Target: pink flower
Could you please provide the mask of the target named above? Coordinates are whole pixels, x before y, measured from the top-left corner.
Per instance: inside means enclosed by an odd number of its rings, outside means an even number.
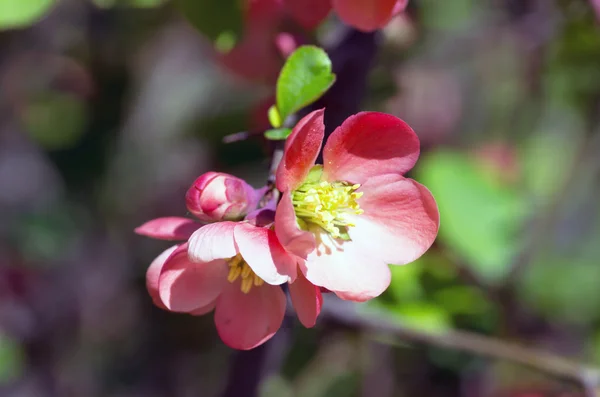
[[[390,272],[388,264],[406,264],[420,257],[432,244],[437,234],[439,223],[439,215],[436,203],[428,189],[403,175],[413,167],[419,155],[419,141],[412,129],[400,119],[390,115],[374,112],[363,112],[350,117],[330,135],[323,152],[324,165],[314,165],[324,137],[323,109],[311,113],[299,122],[286,142],[284,154],[276,174],[276,187],[284,193],[275,215],[275,231],[284,247],[298,256],[302,272],[311,283],[329,289],[343,299],[364,301],[380,295],[390,284]]]
[[[255,210],[260,199],[264,194],[266,189],[260,189],[256,190],[243,180],[234,176],[224,173],[212,172],[208,172],[197,178],[186,194],[186,202],[188,210],[198,218],[207,222],[227,220],[236,220],[241,219],[248,213]]]
[[[222,340],[231,347],[244,350],[254,348],[271,338],[280,327],[285,313],[286,299],[280,284],[290,281],[289,290],[300,321],[307,327],[313,327],[321,308],[322,298],[319,288],[309,283],[303,275],[297,273],[296,258],[285,250],[278,241],[274,232],[268,227],[272,222],[272,210],[260,210],[249,215],[244,222],[220,222],[207,225],[200,228],[183,223],[181,218],[162,218],[148,222],[137,229],[137,233],[168,240],[184,236],[190,237],[188,243],[174,246],[165,251],[153,261],[147,273],[147,288],[155,304],[164,309],[196,315],[205,314],[215,309],[215,321],[217,330]]]
[[[295,20],[306,29],[313,29],[321,23],[328,15],[332,7],[342,21],[349,25],[366,32],[375,30],[384,27],[390,20],[394,16],[403,11],[406,7],[408,0],[286,0],[285,3],[288,10]]]
[[[349,25],[366,32],[373,31],[386,26],[393,16],[403,11],[407,7],[408,0],[331,0],[333,7],[340,19]]]
[[[245,0],[244,5],[244,31],[241,39],[232,50],[224,54],[219,54],[218,58],[222,64],[232,72],[249,81],[272,83],[276,81],[280,69],[283,64],[283,58],[280,54],[276,45],[276,40],[284,14],[284,10],[280,0]]]
[[[284,0],[287,10],[299,24],[307,30],[311,30],[317,27],[328,15],[331,9],[331,0]]]

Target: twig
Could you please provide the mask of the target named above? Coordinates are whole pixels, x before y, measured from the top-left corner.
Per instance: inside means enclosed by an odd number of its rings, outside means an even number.
[[[434,332],[421,330],[403,325],[398,322],[391,321],[379,314],[373,313],[363,313],[358,311],[355,304],[331,297],[323,306],[323,310],[321,314],[341,323],[362,329],[392,335],[410,341],[451,349],[463,351],[482,356],[510,361],[568,380],[575,382],[582,386],[588,397],[596,397],[600,382],[600,369],[586,366],[557,355],[482,335],[464,331],[452,331]]]

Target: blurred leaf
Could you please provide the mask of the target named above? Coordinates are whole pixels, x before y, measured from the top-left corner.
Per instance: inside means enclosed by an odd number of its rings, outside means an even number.
[[[277,375],[273,375],[261,382],[259,393],[259,397],[294,397],[293,387],[286,379],[281,376]]]
[[[404,325],[421,330],[433,332],[441,332],[452,328],[452,321],[448,313],[443,307],[433,304],[425,302],[416,302],[412,303],[407,303],[399,306],[394,312]]]
[[[520,192],[507,185],[495,182],[487,173],[479,168],[476,162],[457,152],[438,151],[422,159],[418,171],[418,179],[431,190],[439,206],[441,220],[440,224],[439,239],[451,250],[458,253],[477,275],[487,282],[492,283],[498,282],[506,275],[513,256],[519,248],[518,232],[523,224],[526,213],[526,204]]]
[[[524,147],[523,158],[523,174],[525,182],[532,193],[539,199],[543,200],[551,197],[564,187],[567,178],[576,160],[577,153],[581,147],[583,140],[584,121],[578,113],[567,107],[552,106],[547,109],[542,119],[538,132],[530,136]]]
[[[520,284],[520,295],[528,304],[534,307],[547,317],[577,324],[588,324],[600,318],[600,268],[597,264],[597,260],[584,261],[570,256],[558,258],[546,256],[526,268],[525,274]]]
[[[468,26],[467,22],[474,19],[473,15],[477,2],[473,0],[457,0],[450,2],[441,2],[434,0],[423,0],[421,5],[422,13],[422,20],[427,29],[451,30]]]
[[[176,0],[175,3],[189,22],[212,41],[222,40],[225,33],[230,48],[234,47],[230,44],[238,41],[243,31],[243,18],[241,4],[240,0]]]
[[[71,95],[60,93],[48,93],[42,98],[37,99],[27,104],[22,115],[22,120],[25,130],[30,136],[34,140],[41,146],[50,150],[64,149],[75,146],[85,131],[86,123],[86,109],[84,103]]]
[[[398,302],[413,300],[418,300],[424,296],[423,288],[420,281],[420,277],[422,270],[422,260],[421,259],[406,266],[391,266],[392,279],[389,287],[387,293],[393,297]]]
[[[277,128],[279,129],[275,129],[267,130],[264,134],[265,138],[269,139],[270,140],[285,140],[291,134],[292,130],[288,128]]]
[[[35,22],[44,16],[47,11],[55,4],[55,0],[0,0],[0,29],[8,29],[25,27]]]
[[[447,287],[435,292],[434,299],[438,304],[453,315],[474,315],[483,314],[490,311],[490,304],[482,293],[475,288],[468,286],[462,286],[458,285]]]
[[[424,331],[435,333],[443,332],[452,328],[453,324],[451,317],[447,311],[443,307],[436,304],[422,301],[389,304],[380,300],[372,300],[358,309],[367,315],[371,315],[375,314],[387,319],[392,319],[403,326],[409,327]]]
[[[41,265],[52,265],[57,260],[63,258],[67,254],[69,245],[73,243],[78,233],[83,227],[83,220],[74,205],[70,206],[65,205],[51,207],[47,212],[28,214],[21,218],[14,231],[19,248],[28,263],[33,263]]]
[[[24,352],[18,342],[4,335],[0,334],[0,384],[9,382],[17,378],[22,374],[24,367]]]
[[[315,46],[301,46],[290,55],[282,69],[278,79],[276,92],[277,104],[281,120],[285,121],[287,117],[320,98],[331,86],[335,80],[335,76],[332,72],[332,64],[326,52],[322,49]]]
[[[358,390],[360,390],[359,385],[359,380],[357,374],[353,373],[347,373],[343,375],[334,379],[333,381],[321,395],[323,397],[350,397],[359,395]]]

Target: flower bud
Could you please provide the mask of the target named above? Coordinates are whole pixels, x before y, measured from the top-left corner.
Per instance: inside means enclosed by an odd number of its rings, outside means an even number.
[[[186,194],[186,204],[189,211],[201,220],[209,222],[215,221],[234,220],[241,219],[250,211],[255,209],[264,190],[255,190],[243,180],[228,174],[213,172],[208,172],[197,178]]]

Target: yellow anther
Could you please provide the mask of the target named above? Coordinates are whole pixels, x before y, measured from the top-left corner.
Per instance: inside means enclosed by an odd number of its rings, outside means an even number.
[[[252,287],[253,283],[253,278],[245,278],[247,279],[242,279],[241,284],[241,291],[246,294],[249,293]]]
[[[239,265],[243,262],[243,260],[242,256],[238,254],[239,255],[237,255],[229,260],[229,266],[231,267],[235,267]]]
[[[359,205],[358,200],[363,196],[363,192],[355,192],[360,188],[359,184],[351,184],[342,181],[332,182],[310,179],[293,193],[292,199],[299,225],[306,229],[312,224],[320,227],[336,238],[348,238],[348,227],[354,227],[349,218],[352,215],[359,215],[364,212]]]
[[[240,267],[236,266],[230,268],[227,279],[230,282],[234,282],[240,275],[242,270]]]
[[[258,287],[264,284],[264,281],[254,273],[252,269],[245,261],[240,254],[239,254],[227,261],[230,268],[228,273],[227,280],[231,283],[235,282],[241,276],[241,284],[240,288],[242,292],[246,294],[249,293],[253,286]]]
[[[241,271],[241,275],[243,279],[245,279],[247,278],[253,273],[251,268],[245,263],[244,264]]]

